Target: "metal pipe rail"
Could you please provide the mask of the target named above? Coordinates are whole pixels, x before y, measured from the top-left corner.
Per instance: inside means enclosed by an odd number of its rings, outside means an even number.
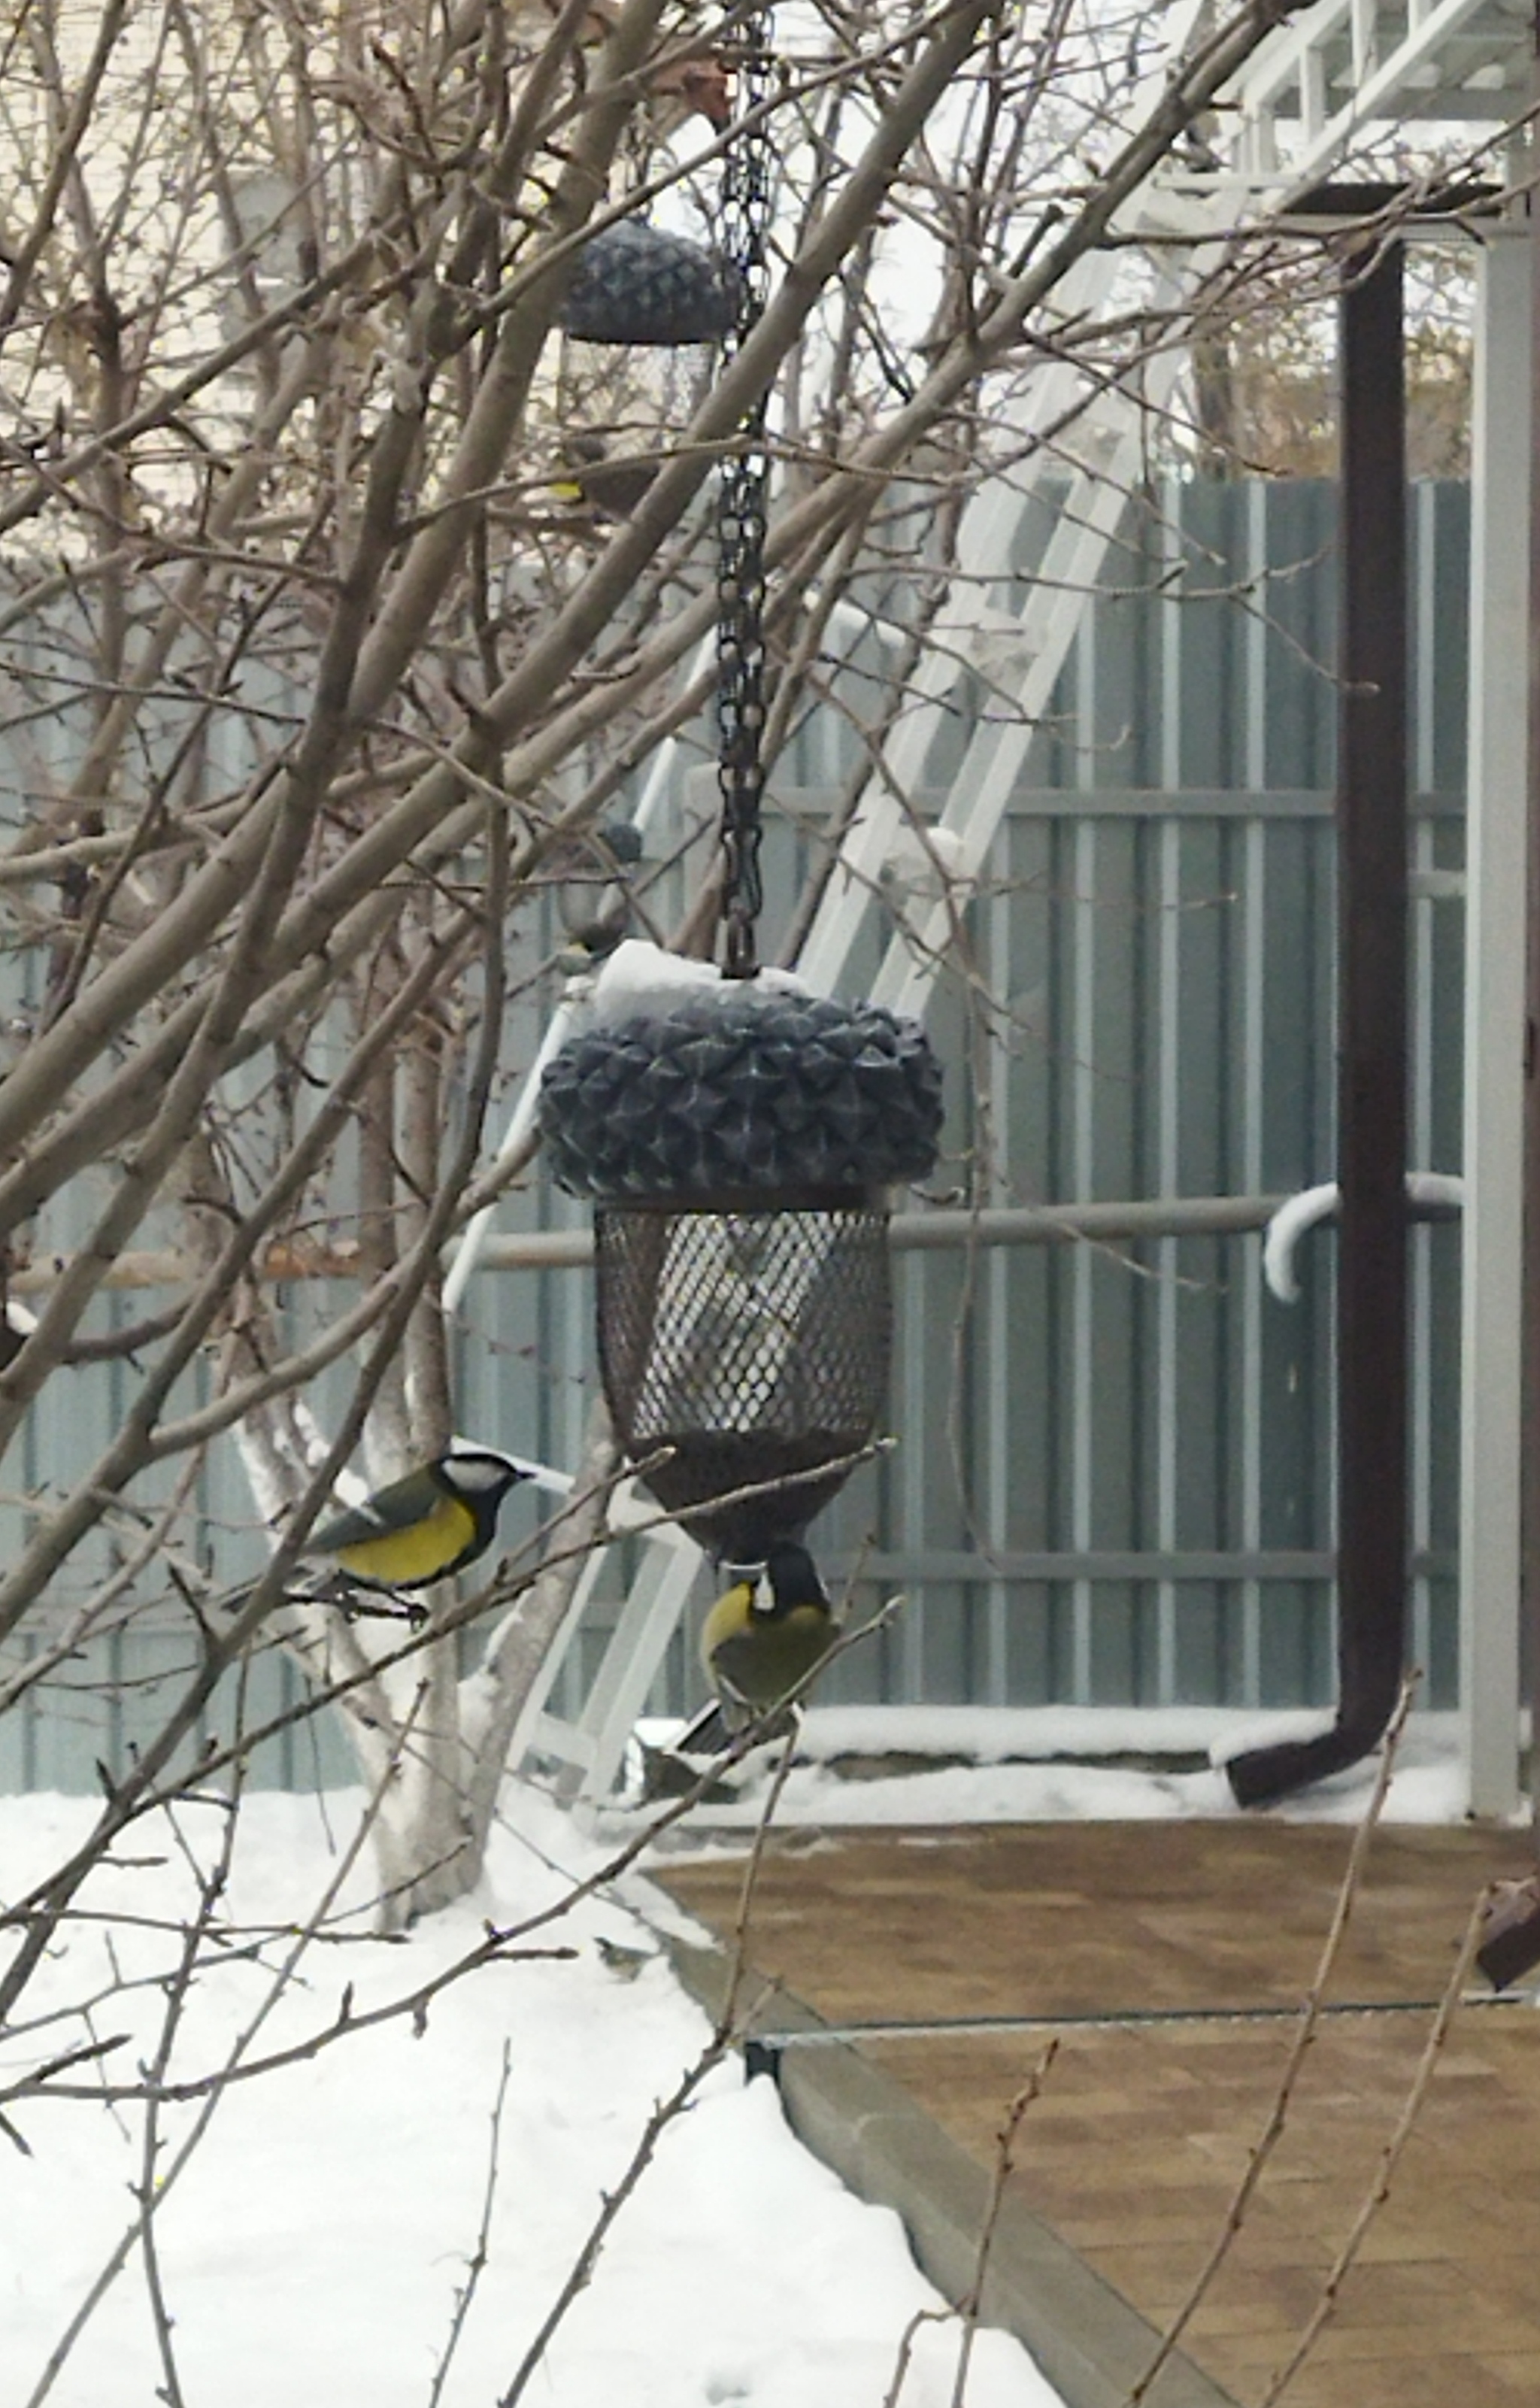
[[[888,1225],[888,1240],[896,1255],[960,1245],[1066,1245],[1077,1238],[1095,1245],[1120,1238],[1225,1238],[1265,1226],[1289,1197],[1139,1197],[1108,1204],[992,1204],[982,1211],[899,1211]],[[595,1257],[591,1228],[538,1228],[485,1240],[473,1265],[476,1271],[579,1271]],[[354,1245],[278,1245],[251,1265],[256,1277],[288,1285],[310,1279],[360,1279],[359,1252]],[[193,1263],[174,1247],[118,1254],[100,1284],[106,1288],[184,1288],[198,1275]],[[69,1272],[73,1254],[39,1254],[8,1276],[11,1296],[43,1296]],[[1407,1197],[1407,1221],[1459,1221],[1457,1201]],[[455,1258],[457,1240],[445,1247],[445,1268]]]
[[[890,1242],[895,1253],[957,1247],[1232,1234],[1262,1228],[1288,1199],[1280,1195],[1141,1199],[965,1210],[943,1209],[897,1213],[890,1224]],[[475,1271],[582,1268],[592,1260],[592,1233],[586,1227],[490,1236],[476,1254]],[[353,1244],[276,1245],[253,1266],[254,1276],[270,1283],[297,1283],[319,1279],[344,1280],[361,1277],[359,1251]],[[170,1248],[124,1252],[111,1264],[101,1283],[107,1289],[127,1290],[186,1285],[197,1275],[189,1256]],[[75,1257],[48,1253],[12,1271],[8,1292],[19,1298],[44,1294],[67,1274]],[[1445,1221],[1459,1217],[1459,1205],[1446,1200],[1407,1200],[1408,1217],[1415,1221]],[[456,1256],[458,1239],[444,1249],[446,1268]]]
[[[899,1213],[890,1222],[890,1244],[895,1253],[935,1249],[1238,1234],[1264,1228],[1288,1199],[1282,1195],[1139,1199],[984,1209],[977,1211],[950,1209]],[[477,1262],[478,1271],[583,1267],[592,1261],[592,1232],[583,1228],[494,1236],[486,1240]],[[1408,1199],[1405,1210],[1411,1221],[1444,1222],[1459,1217],[1460,1206],[1449,1199]]]

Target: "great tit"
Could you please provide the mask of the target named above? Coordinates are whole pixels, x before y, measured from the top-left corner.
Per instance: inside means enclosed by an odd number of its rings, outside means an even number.
[[[370,1588],[412,1591],[455,1573],[478,1559],[495,1541],[500,1505],[508,1489],[531,1474],[506,1456],[484,1448],[454,1447],[322,1524],[307,1542],[306,1555],[331,1557],[349,1579]]]
[[[647,73],[647,95],[651,132],[662,139],[696,113],[703,115],[717,134],[725,131],[734,118],[728,70],[720,57],[709,51],[703,56],[667,61]],[[561,0],[515,0],[506,16],[517,35],[527,40],[546,36],[560,12]],[[580,47],[590,50],[609,39],[620,13],[613,0],[594,0],[586,11],[577,37]]]
[[[633,917],[631,883],[644,856],[644,837],[633,822],[611,820],[562,849],[550,865],[559,881],[559,908],[568,937],[556,964],[570,977],[596,969],[627,936]]]
[[[609,457],[604,441],[593,434],[578,433],[570,437],[563,458],[562,474],[552,480],[549,490],[555,499],[570,506],[585,506],[603,519],[620,519],[628,516],[650,487],[661,465],[657,458]]]
[[[809,1553],[799,1541],[778,1540],[769,1548],[764,1567],[740,1567],[741,1574],[713,1605],[703,1627],[700,1647],[702,1664],[719,1701],[696,1718],[675,1743],[676,1753],[716,1753],[734,1735],[772,1712],[829,1651],[838,1634],[831,1605]],[[767,1723],[766,1738],[795,1727],[795,1708]]]

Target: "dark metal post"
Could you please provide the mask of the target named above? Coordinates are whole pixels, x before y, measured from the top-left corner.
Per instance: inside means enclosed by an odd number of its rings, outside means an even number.
[[[1342,1196],[1337,1283],[1338,1704],[1334,1727],[1316,1739],[1245,1753],[1226,1768],[1240,1802],[1262,1803],[1356,1762],[1380,1739],[1395,1705],[1404,1670],[1407,1518],[1406,1303],[1407,983],[1406,497],[1402,251],[1391,244],[1367,271],[1355,262],[1340,303],[1342,622],[1339,639],[1337,1152]]]

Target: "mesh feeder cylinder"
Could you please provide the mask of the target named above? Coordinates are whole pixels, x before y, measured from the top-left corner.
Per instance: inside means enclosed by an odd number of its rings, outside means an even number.
[[[798,1535],[843,1484],[853,1456],[872,1440],[885,1401],[891,1344],[888,1188],[925,1175],[935,1162],[942,1115],[941,1068],[920,1025],[875,1006],[733,986],[665,1010],[604,1023],[569,1041],[546,1068],[540,1101],[541,1131],[557,1182],[594,1203],[598,1344],[602,1379],[618,1438],[633,1462],[670,1450],[645,1484],[716,1557],[761,1562],[774,1539]],[[780,1483],[765,1495],[722,1504],[731,1490]]]

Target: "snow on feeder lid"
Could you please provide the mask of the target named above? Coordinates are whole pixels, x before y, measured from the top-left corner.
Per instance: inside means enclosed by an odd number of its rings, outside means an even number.
[[[717,1555],[757,1562],[776,1538],[798,1534],[836,1491],[873,1436],[886,1394],[891,1326],[886,1188],[926,1174],[935,1160],[942,1112],[940,1067],[920,1026],[877,1006],[815,997],[780,973],[735,982],[628,939],[596,982],[597,1024],[570,1040],[545,1069],[539,1125],[558,1183],[594,1201],[600,1366],[618,1438],[634,1462],[669,1450],[646,1484]],[[763,1492],[728,1504],[728,1493],[752,1485]]]
[[[571,1039],[546,1068],[539,1118],[553,1176],[568,1192],[601,1202],[707,1209],[725,1198],[745,1209],[792,1193],[857,1198],[928,1174],[934,1163],[942,1115],[941,1068],[920,1025],[873,1004],[818,997],[766,971],[751,982],[723,982],[708,965],[677,965],[706,974],[647,988],[637,982],[670,957],[634,939],[620,946],[598,983],[596,1025]]]
[[[667,347],[715,341],[733,329],[739,307],[740,275],[729,260],[689,238],[665,232],[635,218],[625,218],[602,231],[582,248],[557,317],[558,325],[571,337],[614,345]]]

